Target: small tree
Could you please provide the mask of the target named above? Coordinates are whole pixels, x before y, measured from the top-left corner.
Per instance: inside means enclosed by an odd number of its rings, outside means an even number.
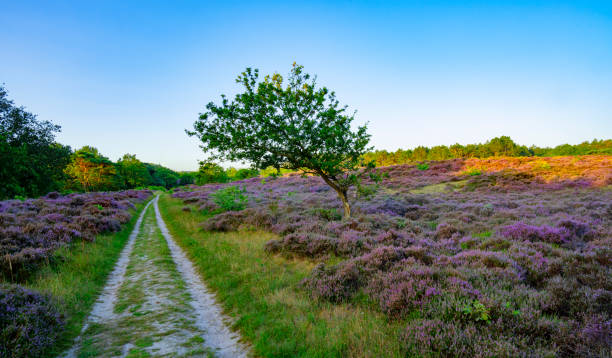
[[[189,135],[198,137],[203,142],[202,149],[216,159],[250,162],[255,169],[262,169],[272,166],[278,170],[282,168],[296,170],[320,176],[337,193],[343,204],[345,217],[350,217],[350,206],[347,195],[347,190],[358,182],[355,172],[362,163],[362,155],[372,148],[367,148],[370,136],[365,125],[358,127],[355,132],[350,129],[355,114],[347,114],[347,106],[340,106],[334,92],[330,92],[326,87],[317,87],[316,79],[303,72],[303,67],[294,63],[286,84],[282,76],[276,73],[260,82],[258,70],[247,68],[235,81],[244,87],[244,92],[236,95],[231,103],[224,94],[219,106],[211,101],[195,123],[193,131],[186,131]]]

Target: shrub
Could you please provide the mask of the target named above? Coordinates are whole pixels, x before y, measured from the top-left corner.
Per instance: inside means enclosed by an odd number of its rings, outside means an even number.
[[[612,191],[590,185],[610,181],[611,163],[608,157],[582,159],[569,164],[566,158],[545,158],[552,168],[533,172],[528,158],[497,158],[485,161],[477,159],[428,162],[426,171],[411,165],[384,167],[379,171],[390,174],[379,183],[379,189],[366,202],[355,190],[348,193],[356,200],[350,220],[336,220],[337,205],[329,201],[330,190],[320,178],[296,175],[280,177],[273,180],[247,179],[238,184],[251,199],[247,208],[239,212],[224,212],[209,219],[205,227],[209,229],[236,230],[242,227],[260,226],[281,236],[268,244],[268,250],[319,260],[335,253],[341,261],[333,266],[317,266],[303,282],[304,288],[312,297],[333,302],[351,302],[356,295],[366,294],[391,318],[411,317],[416,320],[410,326],[421,338],[405,336],[407,356],[610,356],[606,341],[612,307]],[[177,191],[173,196],[202,205],[216,206],[210,196],[224,185],[193,187],[191,191]],[[6,204],[0,203],[0,224],[10,228],[14,214],[3,210]],[[433,185],[454,189],[415,194],[415,189]],[[470,167],[482,168],[481,175],[463,176],[461,172]],[[436,330],[420,329],[418,325],[436,321]],[[431,269],[428,274],[417,275],[415,269]],[[49,223],[63,220],[48,216]]]
[[[0,285],[0,357],[36,357],[42,355],[45,349],[53,344],[64,328],[64,320],[51,303],[49,297],[15,285]]]
[[[246,189],[243,188],[241,189],[236,186],[230,186],[219,190],[212,194],[212,198],[215,203],[222,209],[226,211],[238,211],[243,210],[248,202],[248,197],[246,194]]]
[[[52,261],[55,250],[76,240],[92,241],[99,233],[119,231],[122,225],[128,222],[130,218],[128,210],[134,207],[134,203],[141,202],[151,195],[150,191],[127,190],[120,192],[73,194],[62,196],[56,193],[50,193],[45,197],[37,199],[29,199],[22,202],[12,200],[0,202],[0,273],[16,281],[23,280],[42,263]]]
[[[506,337],[496,337],[492,334],[479,329],[473,325],[462,326],[453,322],[447,322],[437,319],[431,320],[420,320],[412,321],[407,327],[403,335],[403,343],[408,356],[429,357],[512,357],[521,356],[519,349]]]
[[[327,300],[333,302],[340,302],[349,300],[355,294],[359,288],[363,286],[365,278],[360,268],[353,262],[344,262],[344,263],[330,267],[320,264],[315,267],[309,277],[302,281],[302,285],[308,290],[312,297]]]
[[[378,302],[381,309],[384,313],[393,318],[400,318],[408,314],[413,310],[418,309],[427,304],[428,301],[441,293],[440,289],[435,284],[432,277],[432,270],[427,268],[416,267],[400,272],[390,272],[382,274],[372,280],[367,289],[368,293]]]
[[[284,252],[285,253],[314,258],[319,257],[325,254],[329,254],[335,252],[337,244],[337,239],[314,233],[297,232],[289,234],[278,240],[272,240],[266,243],[266,250],[272,253]]]
[[[501,228],[500,233],[503,237],[519,240],[541,241],[550,243],[561,244],[567,242],[571,235],[570,231],[565,228],[556,228],[548,226],[536,226],[528,225],[520,222]]]
[[[425,163],[420,163],[416,165],[416,168],[419,170],[424,171],[428,169],[429,169],[429,164]]]

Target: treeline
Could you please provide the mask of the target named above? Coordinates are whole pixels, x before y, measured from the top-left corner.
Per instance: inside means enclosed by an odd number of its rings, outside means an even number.
[[[291,172],[290,170],[280,169],[280,172],[273,168],[268,168],[261,170],[247,168],[239,169],[232,167],[225,169],[221,166],[213,162],[201,161],[198,172],[189,173],[193,175],[195,184],[200,185],[211,183],[224,183],[251,178],[256,177],[263,177],[276,176]]]
[[[140,162],[135,156],[127,154],[116,163],[99,153],[97,149],[88,145],[74,152],[69,146],[55,142],[55,135],[60,131],[60,127],[48,121],[38,120],[35,115],[16,105],[8,99],[6,90],[0,85],[0,200],[18,197],[38,197],[52,191],[99,191],[128,189],[143,186],[161,186],[168,188],[187,183],[193,183],[194,177],[187,173],[178,173],[159,165]]]
[[[612,140],[595,140],[575,145],[565,144],[554,147],[543,147],[518,145],[509,136],[500,136],[492,139],[483,144],[470,144],[466,145],[456,144],[449,146],[440,146],[428,147],[420,146],[413,149],[399,149],[394,152],[382,150],[366,153],[363,158],[367,161],[373,161],[379,166],[396,165],[428,160],[440,160],[460,158],[483,158],[501,156],[517,157],[522,156],[539,156],[543,157],[556,156],[564,156],[598,154],[605,154],[612,155]]]
[[[194,183],[194,176],[189,173],[179,173],[160,165],[142,162],[131,154],[126,154],[115,163],[103,155],[94,147],[86,146],[71,154],[70,161],[63,171],[66,175],[65,188],[69,190],[86,191],[110,191],[153,186],[163,187],[167,189],[181,185]]]

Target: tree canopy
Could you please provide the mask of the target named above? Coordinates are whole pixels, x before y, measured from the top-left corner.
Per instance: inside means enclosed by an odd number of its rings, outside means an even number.
[[[354,132],[351,127],[355,114],[348,113],[347,106],[341,106],[334,92],[317,85],[316,78],[304,72],[303,66],[294,64],[286,81],[278,72],[260,81],[258,69],[247,68],[235,81],[243,86],[244,92],[237,94],[231,102],[224,94],[219,105],[211,101],[194,125],[193,131],[187,131],[188,135],[197,136],[202,142],[202,149],[213,159],[250,162],[254,168],[263,169],[270,166],[301,171],[319,176],[336,191],[343,203],[345,216],[350,216],[350,207],[347,197],[347,191],[355,183],[356,177],[354,173],[362,163],[362,155],[371,149],[367,146],[370,138],[366,125],[358,126]]]
[[[64,178],[63,169],[68,163],[71,152],[71,148],[55,142],[55,134],[60,131],[60,126],[47,121],[42,121],[22,107],[17,107],[7,96],[7,91],[0,85],[0,183],[0,199],[11,198],[17,196],[39,196],[51,191],[60,189],[63,185]]]

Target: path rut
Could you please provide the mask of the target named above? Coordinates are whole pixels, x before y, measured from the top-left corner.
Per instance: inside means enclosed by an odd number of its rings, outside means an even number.
[[[80,336],[71,350],[67,351],[64,357],[202,357],[245,357],[249,354],[246,346],[240,343],[239,336],[228,328],[229,318],[223,315],[221,309],[196,272],[191,262],[171,236],[160,213],[157,196],[143,209],[115,268],[112,273],[104,290],[96,302]]]

